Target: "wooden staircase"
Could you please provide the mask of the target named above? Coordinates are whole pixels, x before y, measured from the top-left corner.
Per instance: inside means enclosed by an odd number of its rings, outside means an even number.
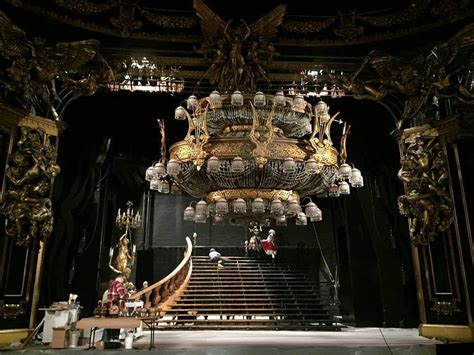
[[[223,269],[218,270],[217,265],[209,262],[208,257],[192,257],[192,274],[187,287],[179,299],[174,302],[159,323],[161,329],[250,329],[273,330],[336,330],[340,329],[321,301],[320,295],[316,284],[308,280],[303,273],[290,269],[284,265],[265,260],[243,257],[229,257]]]

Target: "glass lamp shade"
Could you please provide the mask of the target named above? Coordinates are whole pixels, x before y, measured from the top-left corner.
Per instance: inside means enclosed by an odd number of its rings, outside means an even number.
[[[158,191],[161,193],[170,193],[170,186],[168,181],[166,180],[160,180],[158,184],[159,184]]]
[[[353,180],[357,180],[356,181],[361,177],[361,172],[360,170],[356,168],[352,168],[350,178],[349,176],[349,181],[351,184]]]
[[[235,200],[233,204],[234,209],[234,213],[246,213],[246,203],[244,199],[240,198],[239,198]]]
[[[319,170],[318,165],[315,159],[309,158],[305,163],[305,172],[310,175],[313,175],[319,173]]]
[[[363,187],[364,185],[363,177],[361,174],[361,176],[355,179],[352,179],[351,182],[352,187],[357,188]]]
[[[236,173],[240,173],[244,172],[245,168],[243,159],[240,157],[236,157],[232,160],[231,165],[231,172]]]
[[[323,113],[328,113],[329,108],[328,107],[328,106],[324,101],[320,100],[315,106],[315,112],[316,116],[321,117]]]
[[[216,214],[220,214],[220,215],[229,213],[228,212],[228,205],[226,199],[222,198],[218,199],[215,205]]]
[[[274,104],[274,105],[279,106],[285,106],[286,100],[283,91],[280,91],[276,93],[273,100]]]
[[[340,196],[339,192],[339,188],[338,185],[334,184],[328,188],[328,196],[331,197],[338,197]]]
[[[295,225],[307,225],[307,217],[304,212],[299,212],[296,217]]]
[[[152,190],[159,191],[160,188],[160,184],[161,180],[159,178],[155,177],[154,176],[150,182],[150,189]]]
[[[180,165],[178,161],[174,159],[170,159],[167,164],[167,173],[172,176],[174,176],[178,175],[181,170],[181,169]]]
[[[196,214],[199,215],[207,215],[208,206],[206,201],[202,200],[200,200],[196,205]]]
[[[279,226],[286,226],[287,224],[287,220],[285,215],[283,214],[276,217],[276,225]]]
[[[222,106],[222,100],[219,92],[217,91],[212,91],[209,97],[210,108],[221,108]]]
[[[350,178],[352,171],[351,166],[346,163],[344,163],[340,165],[338,173],[338,177],[346,179]]]
[[[306,101],[304,100],[304,96],[300,94],[296,94],[293,100],[292,106],[292,110],[295,111],[300,112],[304,112],[305,110],[306,105]]]
[[[154,166],[151,166],[146,169],[145,178],[145,180],[150,181],[154,178]]]
[[[259,91],[255,94],[254,99],[254,105],[257,107],[265,106],[266,102],[266,99],[264,93],[260,91]]]
[[[255,198],[252,204],[252,212],[255,213],[264,213],[265,211],[265,206],[264,202],[262,198],[256,197],[258,198]]]
[[[200,214],[196,213],[195,215],[194,222],[197,223],[206,223],[207,219],[207,215],[205,214]]]
[[[184,220],[187,221],[194,221],[195,215],[195,211],[193,207],[192,206],[188,206],[184,211]]]
[[[291,199],[288,203],[288,215],[294,216],[301,212],[301,207],[299,203],[300,202],[295,199]]]
[[[166,175],[166,167],[164,163],[160,162],[159,162],[154,165],[154,175],[158,177],[161,177]]]
[[[305,207],[305,213],[307,217],[311,218],[316,214],[319,209],[315,203],[311,202],[309,202]]]
[[[296,167],[296,164],[293,158],[289,157],[286,157],[284,161],[282,167],[283,174],[284,173],[290,173],[294,171]]]
[[[242,106],[244,102],[244,98],[242,93],[241,92],[237,90],[238,91],[234,91],[234,92],[231,96],[231,104],[234,106]]]
[[[210,172],[218,172],[219,168],[220,162],[218,158],[214,156],[210,157],[207,163],[207,171]]]
[[[350,188],[349,184],[345,181],[341,181],[339,184],[339,194],[342,195],[346,195],[350,194]]]
[[[275,215],[279,215],[283,213],[283,204],[281,200],[277,199],[276,199],[272,201],[271,206],[271,213]]]
[[[198,100],[196,96],[195,95],[191,95],[187,100],[187,109],[191,110],[192,109],[196,108],[198,104]]]
[[[187,112],[182,106],[178,106],[175,110],[175,119],[178,120],[183,120],[187,119]]]

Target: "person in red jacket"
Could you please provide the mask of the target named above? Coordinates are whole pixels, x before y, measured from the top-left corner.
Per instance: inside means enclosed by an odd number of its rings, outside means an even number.
[[[274,229],[270,229],[268,233],[269,233],[267,238],[266,239],[261,241],[262,248],[266,255],[271,255],[272,259],[274,259],[277,253],[277,251],[276,246],[274,242],[276,233]]]

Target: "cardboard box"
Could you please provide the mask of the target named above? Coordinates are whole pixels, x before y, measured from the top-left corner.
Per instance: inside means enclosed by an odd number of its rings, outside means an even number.
[[[53,333],[52,340],[50,344],[50,347],[56,349],[63,349],[68,347],[69,333],[70,327],[68,326],[63,326],[65,327],[61,327],[53,328]]]

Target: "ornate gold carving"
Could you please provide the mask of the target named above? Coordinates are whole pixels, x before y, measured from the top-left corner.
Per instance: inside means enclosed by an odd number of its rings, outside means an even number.
[[[273,140],[272,118],[273,114],[273,108],[269,113],[265,120],[265,124],[262,126],[260,125],[260,121],[257,113],[252,103],[251,105],[253,113],[253,121],[252,128],[249,134],[249,138],[256,147],[252,150],[252,155],[255,159],[260,169],[265,165],[270,154],[268,149],[269,145]]]
[[[50,143],[50,136],[41,130],[24,126],[21,129],[21,135],[17,143],[17,150],[11,154],[5,174],[7,179],[7,186],[0,212],[5,216],[5,234],[15,239],[16,244],[28,246],[32,240],[39,240],[44,241],[51,235],[53,224],[53,216],[51,202],[49,196],[52,179],[61,171],[56,163],[56,148]]]
[[[249,131],[253,130],[252,129],[252,125],[234,125],[226,127],[225,127],[223,131],[223,134],[228,134],[232,132]],[[272,128],[274,133],[283,134],[283,130],[281,128],[277,127],[274,127]]]
[[[30,115],[20,120],[17,126],[24,127],[28,127],[33,129],[42,131],[50,136],[58,136],[62,129],[59,122],[32,115]]]
[[[1,47],[0,56],[7,60],[11,64],[5,71],[0,85],[23,107],[29,111],[33,105],[38,112],[42,112],[46,115],[51,114],[53,118],[58,119],[59,115],[52,103],[62,101],[56,90],[56,83],[60,83],[63,88],[67,88],[74,92],[72,99],[85,95],[92,95],[100,85],[110,83],[114,77],[113,72],[106,62],[98,53],[99,42],[95,40],[57,43],[54,47],[48,47],[38,41],[33,42],[28,40],[24,31],[16,27],[0,10],[0,37]]]
[[[268,40],[277,34],[277,28],[281,23],[286,9],[285,5],[280,5],[260,19],[248,26],[243,19],[239,26],[233,26],[231,21],[226,23],[201,0],[194,0],[193,4],[201,23],[201,30],[205,39],[201,51],[212,64],[202,77],[208,77],[222,92],[233,92],[234,90],[255,91],[258,78],[268,80],[264,69],[273,58],[276,53],[273,44]]]
[[[248,137],[224,137],[222,138],[210,138],[207,143],[206,150],[210,156],[215,156],[221,159],[231,159],[238,156],[242,157],[251,156],[254,145]],[[287,157],[291,157],[295,160],[299,161],[303,160],[309,156],[310,152],[303,147],[303,143],[295,139],[287,139],[275,137],[269,145],[267,150],[269,159],[283,159]],[[182,162],[191,161],[197,158],[198,151],[186,141],[182,141],[174,144],[170,148],[170,158],[175,159]],[[329,146],[321,149],[317,149],[316,154],[324,161],[328,161],[332,164],[337,164],[337,150]]]
[[[432,305],[430,309],[433,311],[435,311],[438,315],[442,314],[446,316],[451,315],[456,312],[459,312],[460,310],[457,305],[457,302],[453,300],[449,301],[439,301],[435,297],[432,301]]]
[[[299,202],[300,197],[299,193],[295,191],[287,190],[266,189],[248,188],[241,189],[229,189],[210,192],[207,196],[207,200],[210,202],[216,202],[219,198],[224,198],[227,200],[234,200],[238,198],[249,199],[254,199],[258,197],[266,200],[271,201],[275,199],[279,199],[282,201],[287,201],[291,199],[295,199]]]
[[[399,179],[406,183],[406,193],[398,198],[398,204],[401,215],[409,218],[409,226],[413,244],[418,245],[426,245],[433,241],[438,234],[449,228],[454,218],[454,204],[447,190],[448,169],[445,156],[438,138],[438,132],[434,129],[423,130],[419,128],[418,132],[414,129],[408,130],[409,134],[403,139],[408,145],[404,154],[401,159],[401,168],[398,174]]]

